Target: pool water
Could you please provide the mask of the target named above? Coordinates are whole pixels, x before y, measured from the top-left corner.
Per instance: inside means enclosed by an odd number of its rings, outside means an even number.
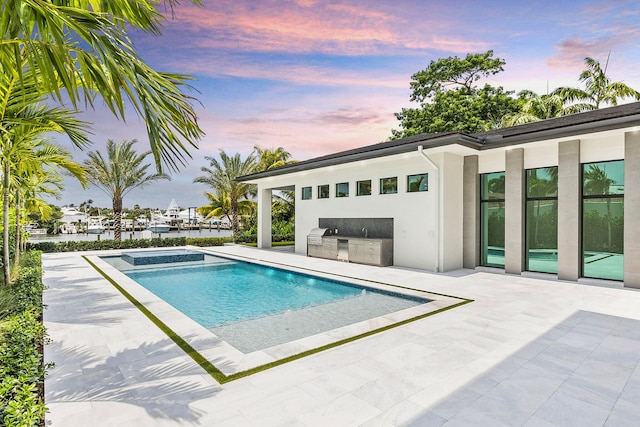
[[[429,302],[425,299],[366,288],[347,283],[281,269],[207,255],[203,263],[178,263],[171,265],[148,267],[123,268],[117,265],[126,275],[189,317],[210,330],[241,351],[251,352],[405,309]]]

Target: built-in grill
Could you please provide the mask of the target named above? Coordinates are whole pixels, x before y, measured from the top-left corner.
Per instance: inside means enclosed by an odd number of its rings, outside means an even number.
[[[307,241],[308,245],[314,245],[318,246],[323,244],[322,237],[328,234],[328,229],[326,228],[313,228],[309,233],[307,237]]]

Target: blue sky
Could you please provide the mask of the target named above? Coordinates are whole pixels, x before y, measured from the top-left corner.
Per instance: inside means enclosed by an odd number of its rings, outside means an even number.
[[[140,55],[158,70],[193,74],[194,95],[202,105],[197,105],[200,125],[206,133],[188,166],[172,176],[172,181],[156,183],[126,195],[124,206],[166,207],[173,198],[182,206],[205,205],[205,185],[191,183],[208,163],[203,157],[217,155],[220,150],[248,155],[255,144],[268,149],[282,146],[299,160],[384,141],[398,125],[393,113],[410,106],[410,75],[427,67],[431,60],[494,50],[494,55],[506,61],[505,70],[487,82],[516,92],[527,88],[542,94],[559,86],[580,86],[577,79],[587,55],[603,62],[611,51],[608,73],[612,79],[640,89],[640,9],[635,1],[435,1],[413,0],[379,1],[253,0],[207,0],[201,9],[184,1],[166,21],[161,37],[138,33],[130,34]],[[84,112],[83,118],[93,123],[93,149],[103,150],[107,140],[137,139],[139,152],[148,148],[144,124],[134,114],[124,123],[116,121],[104,108]],[[110,198],[94,187],[84,191],[69,178],[62,199],[55,204],[77,204],[91,198],[98,206],[111,207]],[[79,163],[86,157],[81,151],[71,150]]]

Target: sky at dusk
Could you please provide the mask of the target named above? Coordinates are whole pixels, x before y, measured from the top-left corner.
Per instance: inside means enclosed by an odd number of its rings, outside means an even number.
[[[506,60],[505,70],[485,82],[516,92],[526,88],[542,94],[559,86],[579,86],[578,78],[587,55],[604,62],[611,51],[607,74],[615,81],[622,81],[636,89],[640,88],[640,10],[637,1],[526,0],[478,1],[375,0],[349,1],[283,0],[204,0],[204,7],[193,6],[185,0],[167,17],[161,37],[138,33],[130,34],[140,55],[157,70],[192,74],[194,91],[187,93],[196,97],[200,125],[206,133],[188,165],[172,175],[172,181],[155,183],[126,195],[124,205],[165,209],[173,198],[183,207],[206,205],[205,185],[191,183],[208,163],[204,156],[217,156],[219,151],[248,155],[256,144],[263,148],[282,147],[300,160],[385,141],[398,123],[393,113],[416,105],[409,102],[411,74],[426,68],[431,60],[494,50],[494,56]],[[92,150],[104,150],[107,140],[138,140],[137,151],[149,149],[144,123],[132,113],[126,123],[119,122],[100,106],[83,114],[82,119],[92,122]],[[95,188],[84,190],[69,177],[62,199],[51,201],[57,205],[76,204],[91,199],[96,206],[111,207],[110,197]],[[71,148],[75,161],[82,162],[87,155]]]

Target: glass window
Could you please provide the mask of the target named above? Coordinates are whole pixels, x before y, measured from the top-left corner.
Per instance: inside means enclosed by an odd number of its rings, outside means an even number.
[[[582,229],[582,276],[614,280],[623,280],[623,272],[624,256],[623,252],[624,234],[624,160],[617,161],[583,164],[582,174],[583,180]]]
[[[348,197],[349,195],[349,184],[350,183],[346,182],[344,183],[340,183],[336,184],[336,197]]]
[[[624,195],[624,161],[615,161],[583,164],[583,196],[589,196],[605,195],[607,196],[619,194]]]
[[[397,182],[397,177],[390,177],[388,178],[381,178],[380,181],[380,194],[393,194],[397,193],[398,189]]]
[[[302,200],[308,200],[312,198],[312,187],[303,187],[302,190]]]
[[[328,184],[326,185],[319,185],[318,188],[318,199],[330,198],[329,197],[329,186]]]
[[[505,264],[504,260],[505,236],[505,204],[504,202],[505,172],[498,172],[480,175],[481,207],[480,211],[481,219],[481,265],[487,266],[504,268]]]
[[[526,186],[527,190],[526,209],[526,269],[530,271],[553,273],[557,273],[558,269],[557,247],[558,249],[557,234],[558,201],[557,197],[558,177],[558,167],[550,167],[546,168],[532,169],[526,171]]]
[[[359,196],[371,195],[371,180],[364,180],[362,181],[357,181],[357,190],[356,195]]]
[[[505,172],[497,172],[495,173],[481,174],[481,199],[486,201],[494,199],[497,200],[504,200],[505,188]]]
[[[423,174],[409,175],[407,178],[407,192],[415,192],[428,191],[428,174]]]

